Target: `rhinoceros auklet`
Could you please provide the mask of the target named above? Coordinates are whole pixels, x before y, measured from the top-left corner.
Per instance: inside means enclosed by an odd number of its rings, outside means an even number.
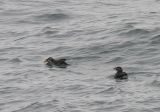
[[[126,72],[123,72],[123,69],[120,67],[116,67],[114,68],[117,72],[114,77],[116,79],[128,79],[128,76]]]
[[[51,67],[55,65],[56,66],[63,68],[66,68],[68,66],[66,65],[70,65],[66,63],[66,59],[58,59],[56,60],[51,57],[50,57],[48,58],[43,62],[45,62],[47,66]]]

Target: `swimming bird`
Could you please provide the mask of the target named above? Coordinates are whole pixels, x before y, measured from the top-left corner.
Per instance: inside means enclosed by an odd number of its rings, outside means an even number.
[[[62,68],[66,68],[68,64],[69,65],[70,64],[66,63],[66,59],[61,58],[63,59],[58,59],[56,60],[51,57],[48,58],[44,61],[46,65],[50,67],[54,66],[54,65],[59,67]]]
[[[123,71],[122,67],[116,67],[114,68],[117,72],[114,77],[116,79],[128,79],[128,76],[126,72],[123,72]]]

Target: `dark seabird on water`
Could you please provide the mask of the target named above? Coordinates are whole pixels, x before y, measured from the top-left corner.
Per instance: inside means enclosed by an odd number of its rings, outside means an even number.
[[[128,76],[126,72],[123,72],[123,71],[122,67],[116,67],[114,68],[117,72],[114,77],[116,79],[128,79]]]
[[[50,57],[48,58],[44,61],[47,66],[51,67],[55,65],[56,66],[61,68],[65,68],[70,64],[66,63],[66,59],[62,58],[64,59],[56,59],[58,60],[51,58],[53,57]]]

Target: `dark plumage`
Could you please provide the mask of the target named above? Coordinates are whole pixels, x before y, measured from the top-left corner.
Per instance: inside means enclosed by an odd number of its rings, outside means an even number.
[[[70,65],[66,63],[66,59],[58,59],[56,60],[51,57],[47,58],[45,61],[46,65],[50,67],[54,66],[54,65],[62,68],[66,68],[68,66],[66,65]]]
[[[120,67],[116,67],[114,68],[117,72],[114,77],[116,79],[128,79],[128,77],[127,73],[123,72],[123,69]]]

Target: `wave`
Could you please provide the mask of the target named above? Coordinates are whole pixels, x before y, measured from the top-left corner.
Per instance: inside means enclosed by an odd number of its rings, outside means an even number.
[[[38,108],[42,106],[39,102],[34,102],[36,103],[32,103],[25,107],[18,110],[12,111],[13,112],[19,112],[24,111],[25,112],[32,111],[32,108],[34,111],[37,107]]]
[[[26,48],[22,47],[5,47],[7,48],[2,48],[1,47],[0,52],[7,52],[15,50],[21,50]]]
[[[53,14],[44,14],[36,16],[35,17],[36,20],[41,21],[57,21],[64,20],[69,18],[69,15],[61,13],[55,13]]]
[[[141,35],[146,35],[150,33],[150,31],[143,29],[134,29],[124,32],[120,33],[120,35],[134,36]]]
[[[115,88],[116,87],[109,87],[106,89],[98,92],[97,94],[103,94],[114,93],[116,91]]]
[[[49,27],[44,27],[40,33],[41,34],[49,35],[56,34],[60,31],[59,30],[55,28]]]
[[[53,54],[59,52],[65,52],[71,50],[69,49],[74,49],[69,46],[60,46],[58,47],[52,48],[41,52],[41,54]]]
[[[65,20],[70,18],[70,16],[66,14],[62,13],[52,13],[54,14],[50,13],[52,14],[48,13],[44,13],[46,14],[32,15],[26,16],[20,19],[21,20],[16,20],[15,23],[18,24],[43,24],[45,21],[45,23],[48,22],[55,22],[56,20],[56,22]]]
[[[3,87],[5,88],[1,88],[0,93],[1,95],[6,94],[13,93],[14,92],[15,93],[21,91],[23,89],[16,87]]]
[[[44,110],[44,111],[48,110],[46,111],[51,110],[53,111],[53,109],[57,109],[55,110],[59,109],[57,107],[59,101],[57,100],[51,100],[53,101],[48,101],[43,103],[39,102],[35,102],[31,103],[28,105],[24,107],[17,110],[11,112],[23,112],[21,111],[25,112],[29,112],[33,111],[33,110],[37,112],[37,111],[41,111]]]
[[[112,63],[119,62],[123,60],[123,57],[114,57],[113,59],[105,63]]]
[[[153,46],[155,44],[159,44],[160,42],[160,34],[156,35],[151,38],[151,42],[150,42]]]
[[[23,61],[19,58],[14,58],[10,60],[10,62],[17,63],[19,63]]]

